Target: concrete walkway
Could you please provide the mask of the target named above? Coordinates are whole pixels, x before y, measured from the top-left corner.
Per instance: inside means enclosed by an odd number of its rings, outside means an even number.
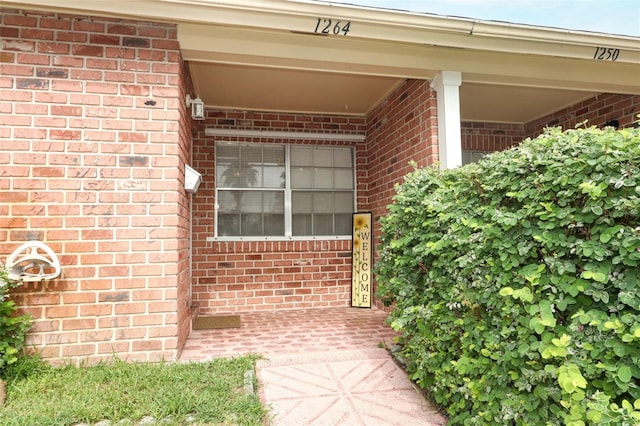
[[[382,346],[393,345],[394,332],[384,324],[386,313],[375,309],[341,308],[267,312],[241,314],[241,329],[193,330],[181,355],[181,361],[202,361],[220,357],[251,353],[265,356],[256,366],[261,399],[271,410],[273,426],[394,425],[445,425],[446,421],[421,394]]]

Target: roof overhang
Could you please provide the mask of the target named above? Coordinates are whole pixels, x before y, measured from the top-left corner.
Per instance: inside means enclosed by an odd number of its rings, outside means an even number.
[[[243,1],[179,0],[128,0],[125,7],[112,0],[4,0],[5,6],[177,23],[179,41],[184,59],[189,62],[197,93],[207,105],[227,108],[260,109],[364,115],[405,78],[430,79],[441,70],[461,71],[463,80],[461,91],[462,119],[475,121],[526,122],[602,92],[640,94],[640,39],[631,37],[378,9],[315,1],[247,0]],[[597,60],[600,48],[617,52],[615,60]],[[338,29],[349,23],[349,31],[332,34],[339,20]],[[321,34],[329,19],[329,35]]]

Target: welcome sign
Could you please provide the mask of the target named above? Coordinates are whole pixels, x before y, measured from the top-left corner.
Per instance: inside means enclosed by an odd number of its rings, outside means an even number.
[[[372,304],[372,275],[371,271],[372,263],[372,213],[369,212],[365,213],[353,213],[352,254],[352,307],[366,307],[371,308]]]

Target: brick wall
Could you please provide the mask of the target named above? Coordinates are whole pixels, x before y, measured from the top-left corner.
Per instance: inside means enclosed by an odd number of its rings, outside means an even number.
[[[404,176],[413,169],[408,162],[415,161],[420,167],[435,163],[438,158],[436,93],[429,87],[429,81],[409,80],[398,88],[367,117],[367,146],[368,154],[367,161],[368,177],[367,184],[369,210],[373,211],[375,220],[385,214],[395,192],[394,185],[401,182]]]
[[[640,96],[636,95],[606,94],[601,94],[522,125],[516,124],[488,123],[480,122],[461,122],[462,144],[462,150],[481,151],[491,152],[503,150],[515,145],[528,137],[534,138],[543,132],[544,128],[560,126],[564,129],[570,129],[575,128],[577,124],[582,123],[586,120],[589,126],[603,127],[612,120],[618,120],[620,128],[633,126],[640,111]]]
[[[463,150],[488,152],[505,150],[521,142],[524,137],[524,129],[522,125],[516,124],[490,123],[478,122],[461,122],[461,141]]]
[[[587,121],[587,126],[604,127],[610,120],[618,120],[620,128],[634,127],[634,123],[638,120],[637,116],[640,112],[640,95],[608,94],[604,93],[538,119],[526,124],[525,129],[526,137],[535,137],[541,133],[545,127],[555,127],[560,126],[564,129],[574,129],[576,125]]]
[[[179,353],[183,347],[191,331],[191,253],[191,196],[184,191],[184,164],[191,164],[192,136],[194,123],[190,117],[190,111],[182,100],[186,99],[187,93],[193,94],[193,87],[187,63],[181,62],[178,102],[180,116],[178,123],[178,159],[179,169],[177,177],[179,190],[175,224],[177,233],[175,242],[177,274],[176,278],[177,340],[177,349]],[[169,244],[168,240],[165,244]]]
[[[194,248],[193,267],[194,278],[193,299],[201,314],[224,312],[341,306],[349,306],[351,278],[351,241],[334,241],[212,242],[205,239],[214,235],[215,175],[214,138],[204,136],[204,127],[244,130],[299,131],[355,134],[366,135],[366,141],[361,143],[345,143],[356,147],[356,164],[358,199],[357,203],[359,211],[373,211],[376,218],[384,214],[394,192],[394,184],[401,181],[403,176],[413,168],[408,163],[413,160],[423,167],[437,160],[436,95],[425,81],[408,81],[396,90],[366,118],[232,111],[207,110],[207,118],[194,141],[194,165],[205,177],[194,199],[193,239]],[[341,143],[316,140],[291,140],[281,141],[263,138],[233,137],[219,137],[219,140],[270,143],[336,144]]]
[[[379,244],[380,226],[378,220],[387,213],[387,208],[395,194],[394,184],[402,182],[404,176],[414,169],[409,163],[413,161],[422,167],[433,164],[438,161],[437,117],[436,92],[431,89],[428,81],[409,80],[396,89],[390,96],[373,110],[367,118],[367,148],[368,152],[366,165],[368,172],[367,189],[369,210],[373,212],[374,245],[374,258],[376,254],[375,248]],[[378,308],[384,307],[377,301]],[[374,295],[377,288],[374,281]]]
[[[215,175],[214,147],[216,140],[262,143],[312,144],[355,146],[359,195],[366,193],[366,183],[364,179],[366,154],[364,143],[308,139],[280,139],[232,136],[208,137],[204,135],[205,127],[220,129],[286,131],[316,133],[365,134],[365,119],[357,117],[207,110],[207,117],[194,137],[194,167],[203,174],[203,181],[198,192],[193,199],[193,301],[201,314],[266,310],[349,306],[351,278],[351,242],[343,240],[275,241],[247,242],[207,241],[207,237],[214,237]],[[359,207],[364,199],[359,196]]]
[[[4,9],[0,18],[0,261],[26,240],[35,239],[45,242],[60,256],[62,277],[46,282],[25,284],[14,295],[21,309],[35,318],[27,343],[55,362],[59,358],[94,361],[115,355],[143,360],[175,357],[184,338],[188,320],[188,222],[188,199],[182,187],[183,164],[188,157],[190,135],[184,103],[185,78],[174,26],[154,23]]]

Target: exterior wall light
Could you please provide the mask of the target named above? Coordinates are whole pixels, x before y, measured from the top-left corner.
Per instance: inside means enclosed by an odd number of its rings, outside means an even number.
[[[204,120],[205,118],[204,107],[204,103],[199,97],[193,98],[188,94],[186,96],[186,106],[191,108],[191,115],[192,119],[197,120]]]

